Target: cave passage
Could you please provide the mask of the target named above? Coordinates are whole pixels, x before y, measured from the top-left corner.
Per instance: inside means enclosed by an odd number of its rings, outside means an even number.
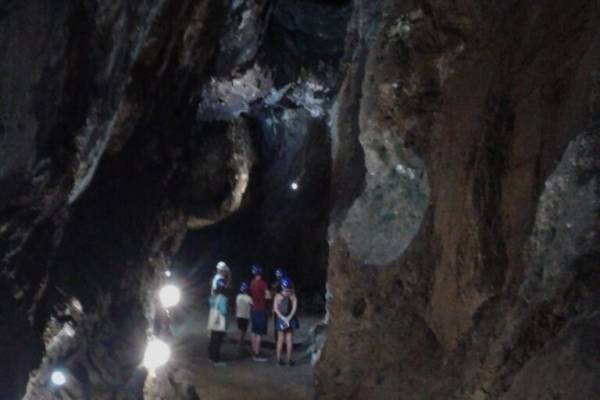
[[[598,0],[506,1],[460,0],[0,0],[0,355],[0,400],[227,400],[232,399],[409,400],[597,400],[600,389],[600,13]],[[250,334],[240,344],[237,314],[249,300],[238,295],[254,276],[258,265],[271,293],[261,314],[263,283],[250,284],[255,303],[249,329],[264,330],[261,352],[251,351]],[[293,365],[277,364],[272,303],[293,308],[297,297],[297,320],[277,322],[295,327]],[[226,279],[214,279],[218,268]]]
[[[33,399],[186,398],[240,398],[252,383],[260,398],[310,398],[313,394],[312,364],[323,347],[331,183],[331,130],[328,117],[340,82],[339,67],[352,8],[351,1],[141,1],[46,5],[42,0],[28,0],[21,5],[11,2],[0,6],[0,24],[6,41],[2,83],[3,110],[0,126],[2,238],[3,338],[20,337],[23,344],[14,348],[3,342],[3,355],[20,360],[15,368],[3,370],[0,397]],[[261,264],[269,286],[276,268],[284,268],[299,300],[298,314],[301,324],[294,341],[296,366],[288,371],[274,369],[273,317],[262,347],[269,360],[260,371],[246,352],[238,353],[234,302],[241,283],[250,281],[250,264]],[[211,279],[220,260],[230,267],[228,331],[221,350],[232,372],[218,371],[208,359],[207,327]]]
[[[324,118],[313,118],[307,110],[293,111],[285,109],[286,121],[276,121],[277,113],[269,112],[265,120],[245,121],[257,152],[255,163],[251,169],[247,190],[252,199],[241,209],[208,226],[190,226],[180,249],[165,272],[165,286],[170,282],[182,288],[184,300],[173,312],[171,345],[178,350],[172,361],[174,366],[185,365],[176,373],[180,381],[193,383],[196,391],[210,398],[242,398],[248,391],[257,398],[277,398],[304,399],[313,397],[312,379],[312,364],[316,361],[324,339],[322,332],[325,313],[327,242],[330,148],[327,128]],[[240,347],[234,307],[241,283],[250,284],[252,277],[250,265],[260,265],[270,290],[274,285],[276,269],[281,269],[292,282],[299,303],[298,314],[300,329],[294,332],[294,366],[289,368],[276,365],[272,302],[268,301],[268,334],[263,337],[261,355],[266,358],[266,363],[253,362],[248,331],[243,351]],[[206,328],[212,279],[220,262],[228,264],[228,288],[225,294],[229,301],[228,328],[221,350],[221,361],[227,363],[226,370],[217,370],[206,354],[209,340]],[[215,124],[216,134],[222,134],[223,124]],[[197,204],[190,202],[189,209],[193,211]],[[190,224],[197,224],[200,218],[193,218]]]

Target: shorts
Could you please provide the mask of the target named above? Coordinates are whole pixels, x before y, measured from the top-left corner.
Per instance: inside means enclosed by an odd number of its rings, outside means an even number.
[[[238,317],[237,320],[237,325],[239,330],[243,332],[246,332],[248,327],[249,321],[250,320],[246,318],[242,318]]]
[[[294,331],[298,329],[299,329],[299,323],[297,318],[295,317],[292,318],[289,323],[289,326],[285,326],[283,320],[278,317],[276,317],[276,330],[279,331],[285,332]]]
[[[265,310],[256,310],[251,312],[252,329],[252,333],[259,335],[267,335],[267,314]]]

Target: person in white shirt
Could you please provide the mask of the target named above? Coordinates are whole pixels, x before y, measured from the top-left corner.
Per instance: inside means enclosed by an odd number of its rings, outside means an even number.
[[[221,279],[224,279],[226,288],[229,287],[230,275],[230,270],[227,264],[223,261],[219,261],[216,266],[216,272],[212,280],[211,287],[211,296],[214,295],[217,286],[217,282]]]
[[[240,332],[239,349],[240,354],[243,353],[243,350],[245,335],[247,331],[250,317],[251,307],[253,303],[252,298],[248,295],[249,285],[245,282],[240,285],[240,292],[237,296],[236,301],[236,315],[238,328]]]

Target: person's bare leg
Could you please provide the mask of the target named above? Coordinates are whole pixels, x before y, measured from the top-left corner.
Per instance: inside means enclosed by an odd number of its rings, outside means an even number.
[[[293,348],[292,331],[290,330],[291,331],[285,333],[286,337],[287,351],[287,356],[288,364],[292,359],[292,352]]]
[[[277,333],[277,342],[276,347],[277,361],[279,362],[281,359],[281,353],[283,345],[284,340],[284,336],[283,332],[279,331]]]
[[[251,344],[253,355],[256,356],[257,354],[257,352],[256,339],[257,335],[253,333],[251,335]]]
[[[239,348],[240,352],[241,351],[243,350],[245,334],[245,331],[240,330]]]
[[[260,353],[261,341],[261,335],[256,335],[256,354],[258,357]]]

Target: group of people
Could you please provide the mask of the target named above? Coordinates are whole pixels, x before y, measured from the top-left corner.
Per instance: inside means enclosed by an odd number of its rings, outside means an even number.
[[[235,303],[235,312],[239,334],[239,351],[243,354],[245,337],[249,324],[251,328],[251,348],[254,361],[266,362],[267,358],[261,353],[261,347],[262,337],[268,334],[268,319],[271,312],[274,318],[274,328],[276,343],[276,362],[280,365],[294,366],[294,362],[292,358],[293,342],[293,332],[299,328],[299,324],[297,316],[298,302],[291,279],[287,275],[283,268],[277,268],[275,272],[275,279],[270,288],[263,278],[263,272],[261,266],[254,264],[250,269],[252,276],[250,283],[243,282],[240,286]],[[228,295],[230,283],[230,270],[225,262],[220,261],[216,267],[217,271],[212,281],[211,294],[209,301],[210,308],[207,327],[210,333],[209,352],[209,359],[219,368],[227,365],[221,361],[220,349],[227,330],[228,300]],[[287,360],[283,361],[282,354],[284,343],[286,346]],[[272,300],[272,307],[268,306]]]

